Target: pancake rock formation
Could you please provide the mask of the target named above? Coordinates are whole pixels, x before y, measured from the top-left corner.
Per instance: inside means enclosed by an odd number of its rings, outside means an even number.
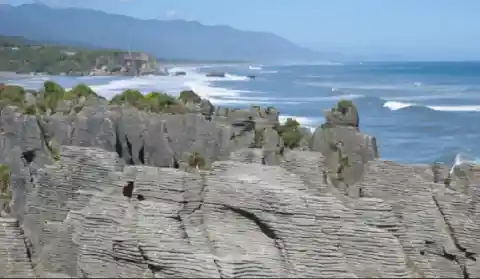
[[[375,137],[360,133],[358,112],[352,103],[344,101],[325,113],[326,122],[308,139],[309,148],[288,148],[290,140],[278,126],[278,112],[271,108],[266,110],[254,107],[248,110],[218,109],[207,114],[200,112],[181,114],[153,113],[126,106],[115,106],[83,98],[81,107],[73,112],[66,102],[64,110],[42,116],[23,113],[10,105],[0,109],[0,273],[0,277],[149,278],[335,277],[350,278],[480,278],[480,266],[477,261],[480,250],[479,209],[477,205],[478,174],[474,166],[462,164],[449,168],[439,165],[405,165],[379,160]]]

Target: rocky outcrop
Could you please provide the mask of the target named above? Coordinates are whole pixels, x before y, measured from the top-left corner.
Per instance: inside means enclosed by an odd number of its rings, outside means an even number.
[[[359,119],[356,107],[350,101],[340,101],[336,107],[324,112],[325,116],[325,123],[316,129],[311,141],[312,150],[321,152],[325,157],[325,166],[323,173],[326,183],[331,183],[351,197],[359,197],[362,190],[355,185],[363,178],[365,171],[366,164],[378,157],[378,152],[375,137],[364,135],[359,130]]]
[[[209,72],[211,73],[206,73],[206,77],[212,77],[223,78],[227,75],[226,74],[225,72]]]
[[[474,167],[461,164],[452,169],[419,165],[406,166],[378,160],[374,138],[359,133],[358,122],[348,120],[351,110],[336,115],[340,119],[326,117],[326,124],[318,128],[310,141],[313,150],[277,150],[283,141],[276,131],[274,117],[256,108],[247,111],[217,110],[209,121],[202,114],[151,114],[128,107],[96,104],[82,107],[76,114],[58,113],[40,118],[22,114],[10,106],[0,110],[0,163],[8,164],[11,170],[12,216],[0,218],[0,276],[5,277],[115,277],[119,278],[148,277],[198,277],[221,278],[246,277],[306,277],[471,278],[480,277],[480,267],[478,263],[480,232],[476,193],[480,178]],[[182,167],[184,153],[198,153],[208,159],[210,167],[205,170]],[[351,165],[346,164],[343,180],[332,171],[339,158],[347,157]],[[259,130],[263,132],[261,148],[250,148]],[[53,156],[52,140],[57,142],[59,158]],[[342,141],[333,151],[328,143]]]

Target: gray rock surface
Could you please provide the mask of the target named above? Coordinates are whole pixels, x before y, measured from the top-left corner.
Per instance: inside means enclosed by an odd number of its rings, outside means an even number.
[[[249,148],[248,139],[255,137],[252,129],[232,140],[241,116],[223,122],[209,121],[199,115],[149,115],[123,107],[88,107],[77,114],[58,114],[42,119],[23,115],[8,107],[0,110],[0,163],[10,165],[13,196],[12,215],[0,217],[0,277],[41,277],[192,278],[274,277],[411,278],[479,278],[480,269],[476,254],[480,253],[479,214],[477,195],[480,176],[474,167],[454,171],[450,178],[451,184],[444,183],[444,169],[438,170],[443,179],[434,179],[434,169],[425,165],[402,165],[376,159],[376,150],[373,138],[362,134],[350,121],[333,125],[328,132],[319,130],[312,137],[313,151],[285,150],[279,154],[276,149],[283,144],[271,127],[264,127],[264,148]],[[347,189],[322,174],[332,166],[333,157],[338,153],[315,149],[325,147],[332,138],[342,141],[345,155],[358,158],[357,165],[346,173]],[[208,170],[184,170],[175,168],[184,154],[190,152],[204,153],[211,166]],[[52,139],[59,144],[59,161],[53,157]],[[28,150],[35,150],[35,158],[29,161]]]

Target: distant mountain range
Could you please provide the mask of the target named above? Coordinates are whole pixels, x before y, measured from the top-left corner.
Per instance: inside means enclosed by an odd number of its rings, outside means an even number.
[[[280,61],[291,61],[334,60],[339,57],[332,57],[328,54],[314,51],[299,46],[275,34],[263,32],[242,31],[228,26],[207,26],[196,21],[174,20],[142,20],[122,15],[109,14],[101,11],[73,8],[55,8],[40,4],[25,4],[20,6],[0,5],[0,34],[11,36],[21,36],[34,40],[83,47],[112,48],[147,52],[159,58],[168,59],[215,60],[235,60],[263,62]]]

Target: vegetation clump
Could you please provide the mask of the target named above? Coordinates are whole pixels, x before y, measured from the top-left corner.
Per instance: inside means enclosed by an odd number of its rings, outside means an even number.
[[[143,97],[143,101],[141,103],[141,108],[145,110],[157,113],[161,112],[168,108],[168,107],[173,106],[177,104],[175,99],[171,96],[168,95],[164,93],[156,92],[151,92]]]
[[[54,113],[58,105],[59,101],[63,100],[65,95],[65,89],[58,84],[52,81],[46,81],[43,86],[43,87],[40,91],[40,95],[38,96],[37,103],[38,106],[41,111],[46,112],[49,110]]]
[[[354,106],[353,102],[352,102],[348,100],[340,100],[337,104],[335,110],[338,111],[343,115],[347,114],[351,107],[352,109]]]
[[[57,111],[58,106],[61,101],[69,101],[92,97],[100,99],[105,99],[92,90],[90,87],[84,84],[78,84],[68,91],[58,84],[52,81],[46,81],[43,86],[35,96],[36,100],[32,103],[26,104],[26,98],[27,92],[21,86],[0,84],[0,106],[14,106],[20,108],[25,114],[30,115],[43,114],[48,113],[53,114]],[[209,113],[213,113],[214,107],[207,101],[202,99],[194,92],[190,90],[186,91],[182,91],[178,99],[161,92],[152,92],[144,96],[140,91],[128,89],[121,93],[116,95],[110,100],[110,104],[120,105],[126,104],[148,112],[161,113],[183,114],[191,110],[185,105],[189,102],[193,102],[197,104],[204,104]],[[76,102],[72,108],[76,112],[81,111],[82,107],[75,106]]]
[[[21,73],[33,73],[66,74],[82,75],[87,74],[93,69],[99,66],[104,66],[108,68],[110,72],[115,72],[120,70],[123,66],[124,56],[129,53],[123,51],[103,49],[98,50],[49,44],[27,40],[21,37],[0,36],[0,71],[7,71]]]
[[[176,99],[167,94],[159,92],[152,92],[144,96],[142,93],[136,90],[127,90],[113,97],[110,103],[118,105],[125,104],[131,105],[141,110],[158,113],[164,113],[181,114],[189,112],[189,108],[184,105],[189,102],[200,103],[202,100],[197,94],[192,91],[182,91],[178,99]]]
[[[0,98],[2,105],[3,106],[10,105],[15,106],[21,108],[23,108],[25,99],[26,92],[25,91],[22,87],[14,85],[5,85],[1,87],[0,88]]]
[[[206,161],[204,157],[200,154],[197,152],[192,152],[188,157],[188,166],[192,168],[197,168],[201,170],[205,170],[207,167]]]
[[[292,118],[288,118],[285,123],[279,126],[278,125],[277,131],[280,136],[283,140],[284,142],[284,146],[285,146],[291,149],[298,147],[299,147],[301,141],[303,137],[303,134],[300,127],[300,123]]]
[[[104,99],[104,98],[98,95],[88,86],[84,84],[79,84],[75,86],[72,89],[65,93],[64,98],[66,100],[71,100],[78,99],[82,97],[88,98],[89,97],[94,97]]]
[[[0,164],[0,197],[11,199],[12,196],[10,184],[10,180],[11,174],[10,169],[7,165],[3,164]]]
[[[128,104],[135,107],[140,108],[144,97],[141,92],[137,91],[139,90],[133,90],[130,89],[126,90],[120,94],[115,95],[109,103],[119,105],[124,104]]]

